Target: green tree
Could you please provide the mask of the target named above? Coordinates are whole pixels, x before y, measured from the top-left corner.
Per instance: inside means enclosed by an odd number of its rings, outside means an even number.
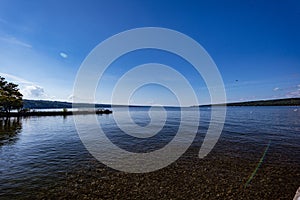
[[[0,107],[1,111],[5,111],[8,115],[12,109],[16,109],[18,110],[22,108],[23,106],[23,102],[22,98],[23,96],[19,91],[18,85],[16,84],[5,81],[5,78],[4,78],[0,76]]]

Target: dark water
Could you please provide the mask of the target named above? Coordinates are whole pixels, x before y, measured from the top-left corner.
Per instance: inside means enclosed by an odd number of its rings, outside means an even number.
[[[124,199],[134,198],[138,199],[157,198],[168,199],[172,198],[185,199],[197,198],[208,199],[270,199],[292,199],[295,191],[300,185],[300,107],[228,107],[225,125],[219,141],[211,153],[203,159],[199,159],[197,156],[210,121],[210,108],[201,108],[201,118],[197,135],[191,147],[178,161],[163,169],[145,174],[129,174],[113,170],[100,163],[89,154],[80,140],[75,128],[73,116],[61,117],[40,117],[0,119],[0,198],[7,199],[30,199],[35,198],[39,199],[58,198],[66,199],[71,198],[84,199],[109,199],[113,198]],[[110,140],[122,148],[134,152],[149,152],[163,147],[174,137],[180,123],[180,109],[167,109],[167,121],[163,129],[156,135],[147,139],[138,139],[123,133],[116,125],[113,119],[113,115],[99,115],[98,119]],[[141,126],[145,126],[151,121],[147,108],[131,108],[131,115],[134,121]],[[87,131],[91,131],[89,125],[86,121],[89,117],[84,117],[83,124]],[[121,108],[113,112],[124,112]]]

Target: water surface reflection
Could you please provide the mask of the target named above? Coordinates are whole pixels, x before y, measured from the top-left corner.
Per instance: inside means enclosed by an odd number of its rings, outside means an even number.
[[[18,133],[20,133],[22,129],[22,124],[19,118],[12,118],[6,117],[4,118],[0,118],[0,146],[7,144],[5,145],[14,144],[18,139]]]

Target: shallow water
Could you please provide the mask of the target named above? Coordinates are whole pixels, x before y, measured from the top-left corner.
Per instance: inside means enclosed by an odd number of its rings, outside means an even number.
[[[207,130],[211,114],[209,108],[201,108],[201,116],[197,134],[191,147],[178,161],[163,169],[154,172],[143,174],[130,174],[116,171],[105,166],[97,161],[86,149],[79,138],[75,126],[73,116],[64,117],[60,116],[0,119],[0,197],[4,199],[15,198],[19,199],[38,198],[86,198],[90,199],[107,198],[168,198],[192,198],[215,199],[219,197],[226,199],[258,199],[271,197],[277,199],[291,199],[300,184],[300,107],[228,107],[225,125],[218,143],[210,154],[203,159],[198,159],[198,152]],[[166,123],[162,130],[155,136],[148,138],[135,138],[124,133],[116,124],[112,115],[98,115],[97,118],[109,139],[120,147],[132,152],[151,152],[167,145],[174,137],[180,123],[180,109],[168,108]],[[147,126],[151,121],[147,108],[131,108],[131,115],[134,122],[141,126]],[[85,116],[80,125],[89,133],[93,130],[89,123],[89,117]],[[118,108],[113,111],[125,116],[124,108]],[[154,116],[160,117],[160,111],[154,111]],[[193,112],[192,107],[189,111],[186,107],[185,111]],[[191,121],[188,117],[183,120]],[[100,148],[106,148],[105,144]]]

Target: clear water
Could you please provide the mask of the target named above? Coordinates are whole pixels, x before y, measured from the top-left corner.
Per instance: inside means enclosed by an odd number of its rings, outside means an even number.
[[[38,195],[43,190],[43,195],[47,197],[47,191],[53,195],[57,190],[47,190],[48,188],[67,187],[68,173],[91,166],[91,161],[98,162],[90,155],[81,142],[75,128],[73,116],[51,116],[49,117],[37,117],[0,119],[0,197],[7,198],[26,198]],[[296,191],[294,185],[300,185],[300,111],[300,107],[228,107],[225,125],[218,143],[206,159],[214,160],[216,158],[228,157],[234,162],[241,163],[252,172],[267,146],[270,145],[264,161],[271,166],[282,165],[282,170],[286,167],[293,169],[295,180],[288,180],[284,174],[277,174],[277,178],[284,179],[283,186],[290,183],[294,184],[291,189]],[[180,122],[180,109],[170,108],[167,111],[167,119],[165,127],[156,135],[147,139],[138,139],[124,134],[116,125],[112,115],[99,115],[98,119],[110,140],[122,148],[134,152],[147,152],[164,147],[174,136]],[[196,149],[194,154],[183,154],[184,164],[192,168],[194,164],[188,163],[190,159],[197,160],[197,153],[203,141],[210,119],[210,108],[201,108],[201,117],[197,135],[191,148]],[[131,115],[134,121],[141,126],[146,126],[150,121],[148,108],[131,108]],[[251,173],[239,175],[246,181]],[[86,126],[86,131],[91,131],[88,123],[83,122],[82,126]],[[101,165],[103,169],[113,173],[117,173]],[[113,112],[124,112],[121,107]],[[212,184],[217,184],[217,180],[212,180]],[[216,164],[216,171],[221,169]],[[60,196],[59,191],[53,196]],[[230,175],[227,178],[230,184]],[[248,163],[254,163],[250,167]],[[298,183],[293,182],[298,179]]]

